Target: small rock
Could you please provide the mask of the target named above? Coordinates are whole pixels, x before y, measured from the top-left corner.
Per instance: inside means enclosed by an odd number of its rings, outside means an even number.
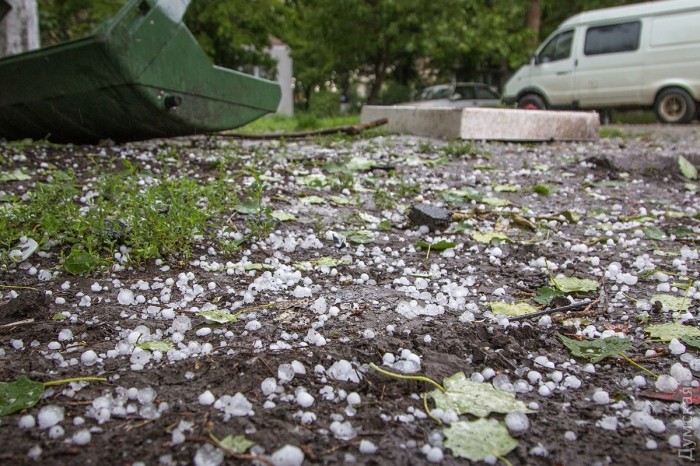
[[[449,225],[451,217],[451,212],[444,208],[427,204],[421,204],[411,207],[408,217],[412,224],[416,226],[424,225],[433,230],[441,230]]]

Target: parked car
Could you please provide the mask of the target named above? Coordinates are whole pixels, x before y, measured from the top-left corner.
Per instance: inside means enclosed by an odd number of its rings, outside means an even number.
[[[455,84],[443,84],[431,86],[424,89],[418,96],[416,101],[404,103],[399,105],[405,106],[428,107],[447,107],[454,108],[477,107],[498,107],[501,103],[501,97],[497,91],[485,84],[481,83],[457,83]]]
[[[689,122],[699,115],[700,99],[700,4],[697,0],[666,0],[588,11],[574,16],[562,23],[538,49],[529,64],[520,68],[506,84],[504,90],[504,102],[522,108],[545,109],[569,108],[599,110],[644,108],[654,109],[660,122],[675,124]]]

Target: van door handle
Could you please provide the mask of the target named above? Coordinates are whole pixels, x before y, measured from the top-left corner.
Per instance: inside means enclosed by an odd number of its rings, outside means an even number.
[[[566,75],[571,74],[571,71],[561,71],[556,73],[558,75]]]

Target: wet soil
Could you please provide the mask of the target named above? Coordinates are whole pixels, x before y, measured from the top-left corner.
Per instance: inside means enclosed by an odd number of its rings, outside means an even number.
[[[21,196],[56,169],[73,169],[78,177],[119,170],[124,161],[154,170],[165,164],[182,175],[206,179],[224,165],[230,172],[247,163],[269,163],[270,189],[268,200],[275,209],[293,211],[298,220],[278,224],[276,236],[301,240],[315,234],[322,244],[316,248],[275,249],[275,241],[255,241],[237,252],[212,254],[213,242],[204,240],[189,262],[177,257],[77,277],[60,268],[60,254],[29,259],[30,266],[9,264],[0,273],[0,382],[25,375],[39,382],[81,376],[104,376],[109,382],[50,388],[36,407],[0,419],[0,464],[103,465],[189,465],[210,437],[244,434],[258,446],[244,455],[227,455],[223,464],[264,464],[271,453],[289,443],[303,449],[306,464],[428,465],[422,449],[442,429],[422,414],[421,394],[431,388],[422,382],[389,379],[367,367],[405,348],[421,357],[421,374],[438,380],[462,370],[468,377],[489,368],[515,382],[534,369],[547,378],[552,371],[533,362],[537,356],[546,355],[564,375],[574,375],[582,381],[580,389],[555,389],[551,396],[540,396],[536,384],[516,398],[539,406],[529,417],[530,429],[517,437],[519,445],[505,457],[513,465],[667,465],[688,463],[668,441],[671,435],[683,436],[683,405],[644,399],[631,381],[636,375],[646,375],[649,389],[654,380],[634,366],[613,358],[594,365],[595,372],[584,371],[585,361],[575,361],[556,335],[577,333],[562,317],[545,326],[536,317],[505,328],[487,315],[487,301],[527,299],[550,281],[546,269],[533,263],[543,256],[564,274],[601,281],[600,302],[580,319],[602,331],[614,327],[635,338],[633,358],[641,358],[648,349],[659,349],[661,355],[641,363],[652,371],[665,375],[680,357],[668,353],[666,344],[645,339],[634,300],[648,299],[660,282],[649,279],[628,287],[602,277],[613,261],[629,272],[638,256],[649,255],[658,269],[680,272],[675,262],[682,247],[696,250],[700,229],[697,198],[669,158],[696,160],[700,151],[700,127],[693,125],[676,129],[658,126],[620,127],[618,135],[595,142],[526,144],[474,143],[472,149],[438,164],[448,143],[404,136],[381,136],[289,142],[242,143],[213,138],[142,142],[120,147],[57,146],[1,147],[4,173],[21,166],[33,179],[0,185],[3,191]],[[203,290],[175,312],[189,316],[193,328],[184,332],[184,345],[212,345],[181,360],[150,360],[142,370],[133,370],[129,354],[107,357],[140,324],[167,337],[173,322],[156,311],[164,282],[190,272],[189,285],[200,284]],[[353,156],[365,157],[396,169],[355,173],[368,190],[359,192],[359,205],[301,204],[299,196],[340,194],[342,187],[316,189],[295,183],[302,167],[313,174],[325,163]],[[243,303],[243,296],[265,272],[213,270],[204,264],[248,261],[286,266],[327,256],[352,258],[352,265],[337,265],[335,274],[317,267],[301,272],[309,281],[258,291],[253,302]],[[149,385],[155,390],[159,416],[142,413],[139,400],[128,399],[133,411],[99,423],[92,404],[99,397]],[[406,219],[403,208],[424,201],[469,214],[468,228],[426,232]],[[308,409],[279,394],[273,407],[264,407],[263,380],[278,377],[279,365],[299,361],[306,369],[283,386],[285,396],[303,388],[316,398]],[[408,318],[395,311],[402,301],[435,302],[451,282],[469,289],[466,298],[438,315]],[[374,229],[374,242],[364,245],[327,240],[324,232],[348,230],[358,211],[391,221],[390,230]],[[51,439],[46,429],[17,427],[23,414],[35,415],[47,404],[65,408],[64,435]],[[208,390],[218,397],[242,393],[252,405],[252,415],[226,418],[219,409],[199,403],[198,396]],[[646,210],[655,226],[665,231],[685,227],[690,235],[660,242],[634,233],[623,225]],[[512,202],[511,208],[478,203],[446,204],[441,191],[469,187]],[[213,324],[187,310],[213,303],[220,309],[247,310],[236,323]],[[631,426],[628,415],[642,402],[666,425],[664,433]],[[502,230],[512,241],[498,245],[500,254],[469,236],[472,231]],[[513,205],[550,228],[536,233],[507,221]],[[334,361],[349,360],[361,381],[334,380],[327,372]],[[450,240],[460,245],[453,254],[414,248],[417,240]],[[404,182],[415,187],[394,196],[395,206],[380,205],[371,184],[388,191]],[[116,300],[119,288],[135,288],[146,302],[125,307]],[[338,440],[329,427],[337,420],[350,420],[357,436]],[[319,315],[311,309],[320,297],[337,310],[319,325]],[[590,398],[598,387],[607,390],[613,402],[601,406]],[[318,347],[304,340],[312,328],[323,334],[327,344]],[[73,433],[88,428],[93,434],[85,446],[73,442]],[[606,430],[599,425],[603,416],[618,416],[617,430]],[[636,156],[661,161],[656,169],[634,165]],[[649,323],[673,321],[669,312],[652,311]],[[184,420],[191,425],[180,444],[172,434]],[[376,454],[361,453],[358,445],[364,438],[377,446]],[[687,261],[685,276],[698,280],[698,262]],[[446,450],[442,464],[470,464]],[[82,364],[81,355],[91,349],[99,356],[96,364]],[[40,280],[31,267],[57,272],[50,280]],[[361,403],[350,410],[344,394],[359,393]],[[316,421],[305,425],[300,421],[299,411],[315,413]],[[520,185],[518,192],[493,191],[494,185]],[[553,187],[549,196],[533,193],[535,184]],[[571,244],[588,244],[588,253],[572,252]],[[415,288],[416,279],[425,276],[429,284],[422,290]],[[311,289],[311,296],[295,296],[298,286]],[[561,217],[567,211],[579,213],[577,222]],[[68,328],[74,338],[61,341],[58,334]],[[186,298],[173,286],[173,302]],[[38,445],[42,452],[33,460],[29,451]],[[321,394],[330,390],[336,397],[329,401]],[[416,157],[436,163],[409,163]],[[565,432],[573,432],[577,440],[566,440]],[[175,158],[153,156],[166,151]],[[596,208],[607,218],[595,218]],[[64,311],[67,320],[53,318]],[[697,300],[689,310],[697,314]],[[253,320],[261,326],[245,328]],[[61,348],[48,349],[57,340]]]

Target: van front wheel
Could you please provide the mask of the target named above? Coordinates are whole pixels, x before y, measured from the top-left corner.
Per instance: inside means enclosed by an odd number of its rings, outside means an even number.
[[[690,122],[694,118],[697,109],[697,105],[690,95],[684,90],[676,88],[663,90],[657,97],[654,107],[657,117],[661,122],[669,124],[682,124]]]
[[[518,100],[518,109],[538,110],[542,110],[546,109],[546,105],[543,99],[539,95],[533,94],[526,94]]]

